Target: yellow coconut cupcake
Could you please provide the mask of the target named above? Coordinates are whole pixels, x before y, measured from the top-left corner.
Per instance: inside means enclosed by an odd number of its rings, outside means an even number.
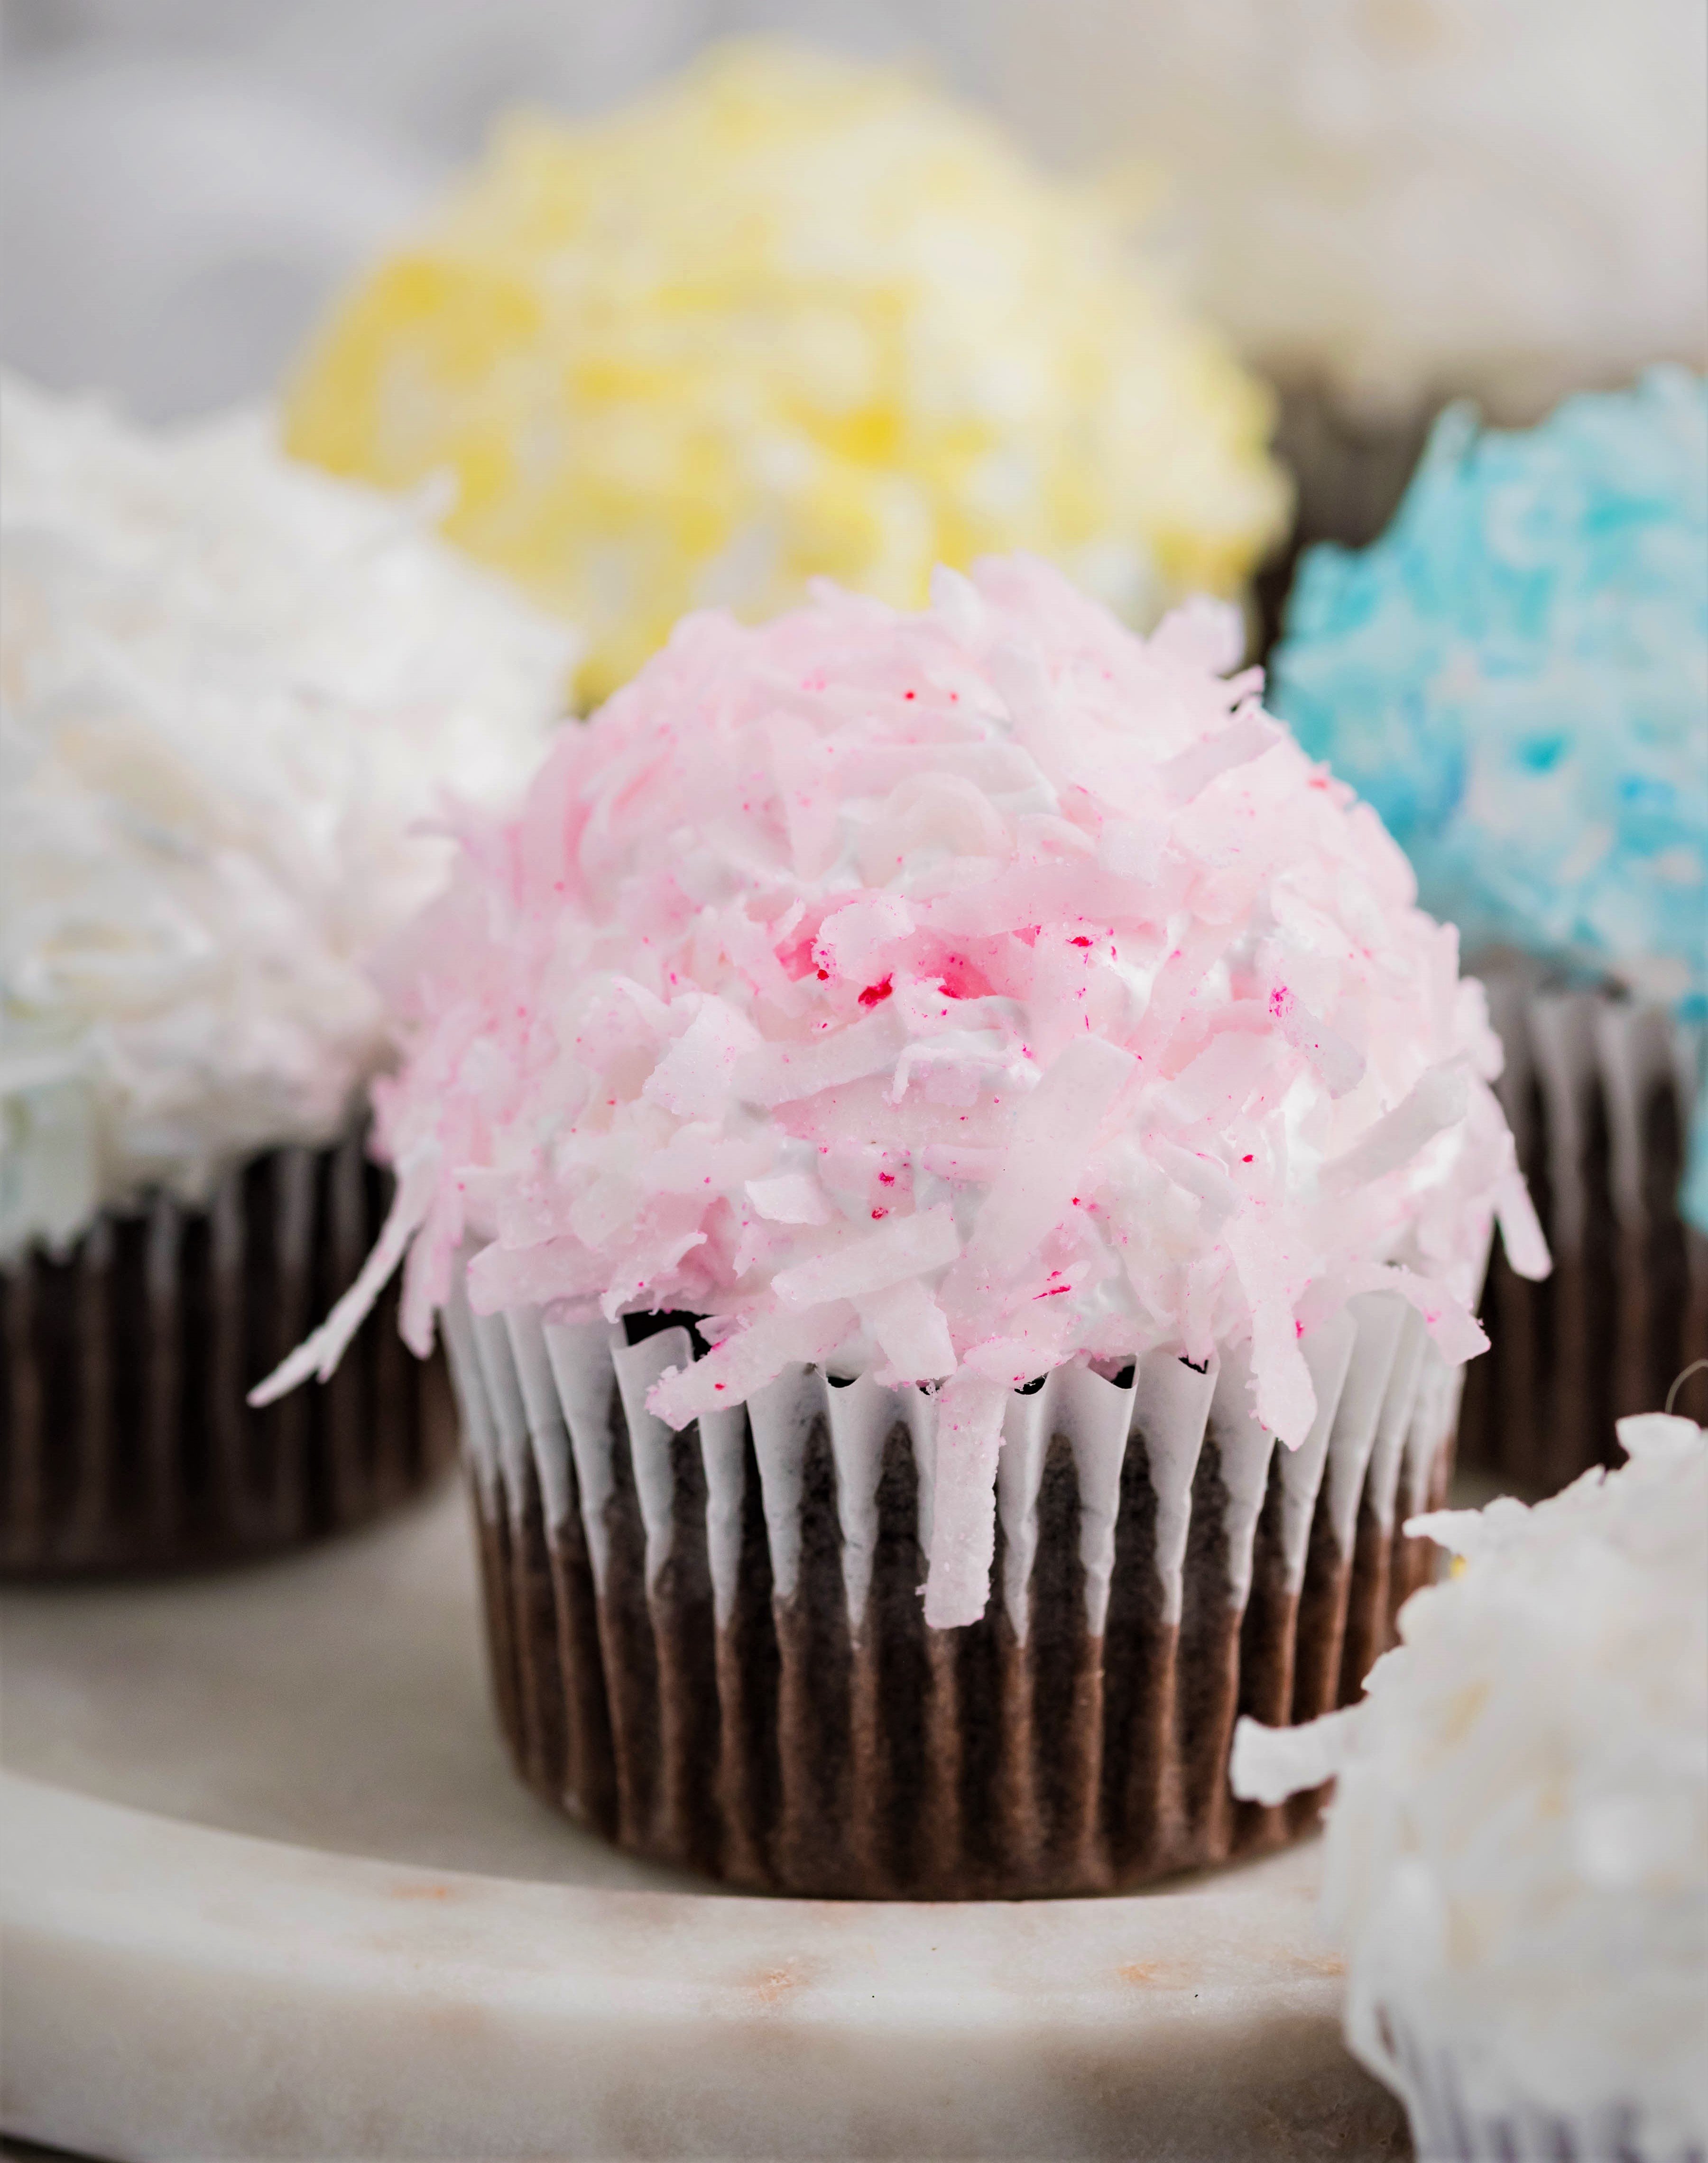
[[[593,124],[515,117],[422,230],[345,298],[301,367],[287,401],[291,448],[338,472],[397,485],[448,468],[461,484],[447,532],[591,634],[579,689],[594,701],[631,674],[685,610],[721,604],[756,619],[794,603],[820,573],[904,607],[923,603],[931,565],[1022,546],[1048,557],[1136,625],[1187,589],[1237,594],[1288,519],[1287,484],[1268,456],[1270,398],[1144,265],[1117,211],[1092,191],[1046,175],[984,118],[933,92],[912,76],[763,42],[721,48],[673,84]]]

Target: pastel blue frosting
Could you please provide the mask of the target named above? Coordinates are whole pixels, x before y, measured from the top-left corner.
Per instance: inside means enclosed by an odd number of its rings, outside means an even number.
[[[1271,702],[1305,745],[1370,802],[1412,860],[1424,908],[1459,925],[1465,951],[1502,943],[1586,978],[1611,979],[1671,1003],[1688,1022],[1708,1017],[1708,379],[1663,366],[1625,391],[1574,396],[1529,432],[1485,430],[1472,408],[1455,406],[1441,416],[1392,526],[1365,551],[1318,547],[1302,558],[1271,668]],[[1704,1076],[1684,1197],[1686,1213],[1708,1230],[1708,1076]]]

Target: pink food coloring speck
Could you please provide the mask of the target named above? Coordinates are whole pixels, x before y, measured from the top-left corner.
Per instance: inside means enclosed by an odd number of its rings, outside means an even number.
[[[878,1174],[879,1183],[888,1186],[894,1185],[895,1176],[892,1173],[881,1171]]]
[[[1251,1155],[1246,1155],[1242,1159],[1242,1163],[1250,1164],[1254,1161],[1254,1156]]]
[[[1081,935],[1073,937],[1069,943],[1079,948],[1088,949],[1093,941],[1088,937]]]
[[[877,1207],[871,1209],[871,1217],[873,1221],[880,1220],[887,1217],[889,1212],[886,1207]]]
[[[893,980],[891,976],[886,976],[883,979],[867,987],[860,992],[858,1002],[862,1008],[870,1008],[888,998],[893,992]]]

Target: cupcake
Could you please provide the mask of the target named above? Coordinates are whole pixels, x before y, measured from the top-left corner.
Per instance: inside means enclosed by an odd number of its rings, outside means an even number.
[[[1620,1422],[1628,1464],[1591,1473],[1534,1510],[1504,1498],[1481,1512],[1441,1512],[1412,1528],[1459,1555],[1452,1580],[1420,1593],[1400,1616],[1401,1645],[1374,1668],[1362,1704],[1286,1736],[1242,1722],[1234,1749],[1233,1782],[1261,1806],[1338,1773],[1325,1848],[1324,1920],[1349,1955],[1345,2032],[1353,2052],[1406,2102],[1420,2159],[1583,2159],[1588,2163],[1689,2163],[1708,2150],[1708,2056],[1702,2049],[1708,1956],[1708,1434],[1688,1420],[1650,1415]]]
[[[1450,397],[1473,395],[1500,422],[1532,424],[1566,393],[1614,385],[1650,361],[1708,362],[1708,18],[1694,0],[1551,0],[1490,7],[1474,0],[1376,0],[1325,8],[1315,0],[1129,0],[1119,8],[1009,0],[988,70],[998,102],[1064,157],[1139,156],[1171,177],[1159,224],[1181,254],[1190,295],[1283,393],[1278,448],[1299,476],[1302,537],[1360,544],[1375,537],[1396,505],[1432,413]]]
[[[1415,909],[1409,870],[1375,820],[1262,712],[1234,608],[1200,600],[1141,640],[1036,558],[939,573],[923,615],[820,586],[810,606],[752,630],[720,611],[698,615],[584,728],[560,735],[516,819],[473,832],[460,876],[404,944],[406,1060],[375,1093],[398,1201],[365,1279],[260,1395],[330,1370],[377,1284],[407,1248],[401,1326],[417,1351],[443,1326],[463,1406],[500,1709],[520,1770],[540,1794],[636,1851],[791,1893],[946,1898],[1096,1891],[1276,1842],[1294,1827],[1232,1806],[1224,1768],[1236,1710],[1304,1719],[1355,1694],[1419,1561],[1394,1524],[1443,1492],[1460,1364],[1484,1343],[1470,1311],[1497,1212],[1513,1250],[1547,1266],[1491,1081],[1500,1060],[1477,985],[1459,980],[1456,935]]]
[[[254,1416],[244,1392],[287,1349],[372,1242],[385,1183],[362,1148],[361,1092],[388,1051],[387,1020],[369,957],[441,887],[454,847],[422,828],[458,797],[494,809],[521,788],[562,706],[573,643],[423,529],[427,512],[285,461],[259,415],[149,437],[92,404],[58,400],[13,380],[0,399],[4,613],[0,623],[4,1039],[0,1060],[0,1566],[29,1572],[169,1566],[232,1558],[353,1521],[427,1477],[455,1445],[442,1376],[399,1359],[389,1332],[369,1330],[334,1394]]]
[[[684,610],[723,604],[752,619],[797,603],[819,573],[907,608],[923,603],[931,565],[1018,546],[1043,553],[1136,624],[1187,591],[1236,594],[1286,523],[1287,488],[1266,454],[1270,400],[1131,254],[1124,223],[1098,198],[1035,167],[988,120],[897,73],[761,41],[717,50],[678,81],[596,123],[512,118],[432,223],[346,297],[303,364],[287,403],[291,448],[337,471],[397,486],[450,467],[464,484],[445,530],[589,632],[581,689],[596,699],[630,677]]]
[[[1464,408],[1443,416],[1391,532],[1361,555],[1324,548],[1304,560],[1274,664],[1274,703],[1305,746],[1364,793],[1413,860],[1423,906],[1459,924],[1473,965],[1485,967],[1508,1057],[1502,1094],[1559,1265],[1548,1285],[1523,1284],[1497,1263],[1487,1296],[1494,1354],[1472,1385],[1461,1435],[1464,1450],[1515,1480],[1551,1490],[1611,1450],[1614,1417],[1662,1402],[1675,1375],[1708,1349],[1708,1128],[1703,1108],[1702,1022],[1708,1011],[1708,382],[1677,370],[1654,370],[1628,392],[1571,399],[1532,432],[1485,431]]]

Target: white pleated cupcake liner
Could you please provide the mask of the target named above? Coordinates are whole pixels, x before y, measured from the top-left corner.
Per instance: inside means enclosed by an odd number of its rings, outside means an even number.
[[[1595,2108],[1564,2111],[1540,2105],[1504,2075],[1485,2043],[1456,2032],[1451,2040],[1432,2035],[1431,2025],[1372,2005],[1356,2014],[1349,2036],[1355,2054],[1405,2103],[1418,2163],[1708,2163],[1708,2150],[1700,2139],[1656,2138],[1634,2100],[1614,2098]]]
[[[479,1517],[499,1709],[521,1773],[541,1794],[631,1849],[774,1890],[881,1898],[1099,1891],[1280,1842],[1311,1820],[1312,1803],[1279,1811],[1234,1804],[1224,1769],[1235,1715],[1302,1720],[1353,1696],[1433,1552],[1397,1534],[1404,1517],[1443,1500],[1460,1376],[1441,1362],[1414,1311],[1393,1295],[1367,1295],[1305,1343],[1320,1412],[1302,1447],[1285,1450],[1255,1421],[1243,1347],[1199,1370],[1154,1354],[1116,1380],[1073,1361],[1010,1398],[996,1473],[997,1556],[988,1612],[967,1629],[928,1630],[918,1596],[930,1539],[935,1432],[933,1393],[799,1369],[675,1435],[645,1408],[652,1382],[695,1354],[689,1329],[553,1323],[532,1309],[477,1317],[459,1286],[443,1317]]]

